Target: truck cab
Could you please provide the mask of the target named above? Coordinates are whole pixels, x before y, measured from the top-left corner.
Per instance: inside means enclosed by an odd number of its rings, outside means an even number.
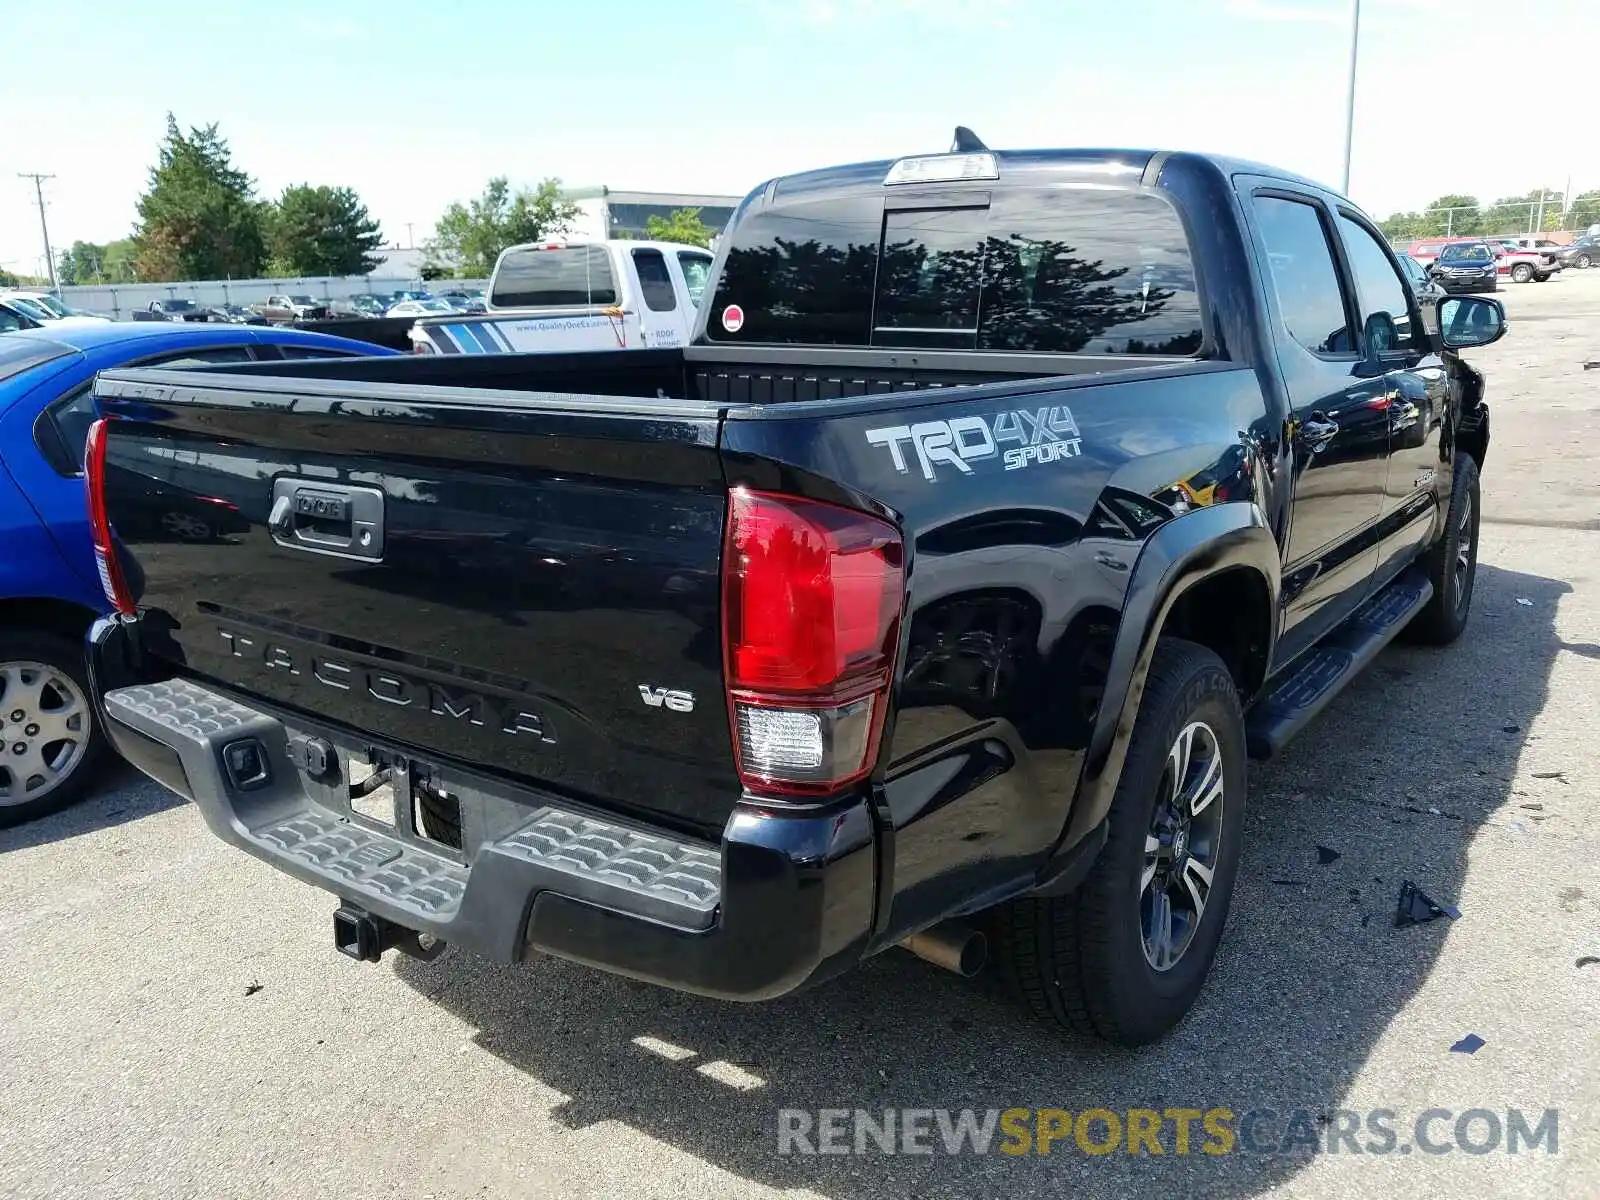
[[[689,244],[629,240],[551,241],[510,246],[499,255],[488,290],[484,316],[470,313],[419,320],[410,333],[416,353],[462,354],[634,349],[687,346],[699,303],[711,273],[712,253]]]

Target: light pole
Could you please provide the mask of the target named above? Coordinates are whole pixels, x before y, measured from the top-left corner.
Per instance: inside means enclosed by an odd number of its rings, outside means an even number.
[[[36,198],[39,209],[44,246],[47,272],[52,292],[59,294],[59,288],[53,254],[49,240],[45,203],[42,194],[42,183],[55,177],[49,174],[18,172],[19,178],[30,179],[34,182],[36,190]]]
[[[1361,0],[1352,0],[1351,11],[1350,42],[1346,119],[1343,161],[1342,192],[1347,196],[1349,192],[1356,90],[1359,32]]]

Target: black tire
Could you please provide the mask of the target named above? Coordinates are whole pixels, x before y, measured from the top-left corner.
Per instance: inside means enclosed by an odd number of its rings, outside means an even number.
[[[27,744],[29,724],[11,720],[17,710],[7,705],[7,666],[31,662],[53,670],[76,687],[84,706],[78,730],[84,738],[83,750],[62,777],[36,799],[15,801],[11,791],[19,786],[15,771],[8,768],[0,772],[0,827],[10,827],[64,809],[79,801],[98,776],[110,749],[95,711],[81,644],[54,632],[19,630],[0,634],[0,766],[13,757],[13,747]],[[51,743],[59,756],[61,743]]]
[[[1534,276],[1534,271],[1532,267],[1525,263],[1514,264],[1509,275],[1513,281],[1520,284],[1524,284],[1530,281]]]
[[[1001,979],[1038,1017],[1127,1046],[1146,1044],[1164,1035],[1188,1012],[1205,981],[1225,924],[1239,859],[1246,786],[1246,757],[1243,719],[1235,684],[1220,659],[1209,648],[1165,637],[1156,648],[1121,778],[1112,803],[1107,841],[1087,878],[1073,895],[1015,900],[993,911],[995,956]],[[1223,784],[1212,879],[1204,909],[1178,959],[1162,971],[1147,958],[1142,877],[1147,867],[1146,839],[1169,790],[1168,754],[1184,730],[1201,721],[1213,732]]]
[[[1574,261],[1574,264],[1577,269],[1584,270],[1588,269],[1592,264],[1592,258],[1588,253],[1584,253],[1577,256]]]
[[[1408,640],[1429,645],[1446,645],[1456,640],[1465,629],[1469,616],[1477,563],[1480,515],[1479,475],[1476,463],[1471,457],[1458,451],[1453,472],[1451,499],[1444,532],[1425,557],[1422,564],[1434,589],[1433,597],[1403,632]]]

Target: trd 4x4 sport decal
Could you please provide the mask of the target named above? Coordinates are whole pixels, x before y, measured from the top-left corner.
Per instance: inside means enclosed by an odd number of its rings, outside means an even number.
[[[896,471],[906,474],[912,469],[905,448],[909,444],[924,478],[937,482],[939,466],[950,467],[964,475],[973,473],[973,464],[1001,457],[1006,471],[1070,459],[1081,454],[1081,435],[1069,407],[1055,404],[1035,410],[1004,411],[985,418],[977,415],[866,430],[866,437],[870,444],[887,448]]]

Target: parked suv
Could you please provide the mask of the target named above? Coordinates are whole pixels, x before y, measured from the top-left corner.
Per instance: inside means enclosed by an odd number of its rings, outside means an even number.
[[[1451,293],[1493,292],[1497,290],[1498,266],[1496,254],[1488,243],[1481,241],[1468,243],[1454,243],[1444,246],[1429,271],[1432,276],[1445,291]]]

